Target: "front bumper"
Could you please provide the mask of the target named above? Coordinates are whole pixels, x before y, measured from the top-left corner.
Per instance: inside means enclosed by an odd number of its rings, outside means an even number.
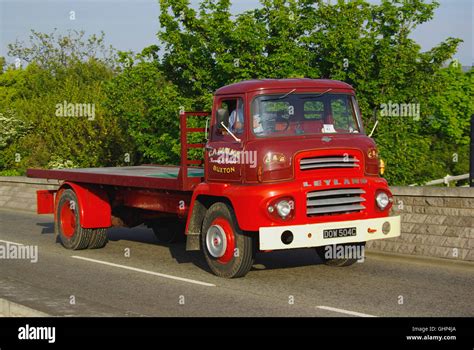
[[[400,234],[400,216],[392,216],[390,217],[378,218],[359,220],[333,222],[302,225],[263,227],[259,229],[259,246],[260,250],[274,250],[313,247],[347,243],[365,242],[371,240],[398,237]],[[344,229],[346,228],[355,228],[355,235],[349,236],[323,238],[323,230],[331,230]],[[282,234],[286,231],[290,231],[293,236],[292,242],[288,244],[282,243]],[[390,225],[390,230],[387,234],[382,232],[382,227],[387,221]],[[351,230],[352,234],[354,234],[354,230]]]

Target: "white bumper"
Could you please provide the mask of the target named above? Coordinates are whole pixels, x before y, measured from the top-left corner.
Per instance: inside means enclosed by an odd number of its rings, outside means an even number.
[[[289,226],[262,227],[259,231],[259,244],[260,250],[273,250],[312,247],[346,243],[365,242],[371,240],[396,237],[400,235],[400,216],[392,216],[390,217],[325,223]],[[290,231],[293,236],[292,242],[288,244],[282,242],[282,234],[286,231]],[[382,232],[382,227],[387,221],[390,225],[390,231],[387,233]],[[330,237],[335,235],[339,237]],[[325,233],[326,238],[322,234]]]

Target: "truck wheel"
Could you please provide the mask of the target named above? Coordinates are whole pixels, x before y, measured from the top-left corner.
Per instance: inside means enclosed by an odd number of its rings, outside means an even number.
[[[92,233],[90,229],[85,229],[80,226],[79,207],[77,197],[73,190],[69,189],[63,191],[59,200],[56,213],[57,227],[57,231],[61,242],[64,247],[68,249],[77,250],[86,249],[89,245]]]
[[[91,232],[91,237],[90,242],[88,246],[89,249],[97,249],[105,247],[108,242],[107,235],[107,229],[103,228],[99,228],[101,229],[89,229]]]
[[[202,241],[202,249],[206,260],[209,267],[216,276],[227,278],[235,278],[245,276],[252,266],[254,258],[254,254],[252,238],[243,234],[239,229],[232,208],[224,203],[215,203],[208,209],[204,219],[201,237]]]
[[[356,258],[330,258],[326,256],[327,252],[326,247],[331,247],[329,246],[315,247],[317,253],[319,257],[326,265],[330,266],[339,267],[343,267],[352,265],[359,260]],[[354,249],[353,251],[360,251],[361,247],[365,247],[365,242],[361,243],[352,243],[337,245],[336,248],[342,246],[346,247],[350,247]],[[363,249],[362,252],[363,255]]]
[[[184,231],[185,229],[183,223],[175,219],[171,219],[167,220],[161,220],[153,223],[151,227],[156,237],[160,244],[168,244],[180,242],[184,241],[185,236]]]

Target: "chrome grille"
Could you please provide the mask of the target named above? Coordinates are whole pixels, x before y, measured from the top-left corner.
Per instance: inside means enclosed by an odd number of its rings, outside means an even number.
[[[357,188],[347,188],[343,189],[337,189],[313,191],[307,193],[307,216],[316,215],[326,215],[359,212],[365,209],[365,206],[361,204],[366,201],[361,195],[366,193],[363,189]]]
[[[319,169],[336,168],[359,168],[359,160],[353,156],[344,155],[342,156],[326,156],[306,158],[301,159],[300,164],[300,169],[303,170]]]

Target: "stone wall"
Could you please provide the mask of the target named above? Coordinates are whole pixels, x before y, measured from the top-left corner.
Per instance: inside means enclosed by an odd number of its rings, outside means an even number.
[[[402,220],[401,231],[401,236],[396,238],[369,242],[367,248],[372,250],[451,259],[474,261],[474,188],[422,187],[392,187],[391,189],[395,197],[394,207],[392,211],[394,215],[401,215]]]
[[[57,189],[59,184],[58,180],[52,180],[38,179],[23,177],[0,177],[0,208],[4,208],[16,210],[31,211],[36,212],[36,191],[39,190]]]

